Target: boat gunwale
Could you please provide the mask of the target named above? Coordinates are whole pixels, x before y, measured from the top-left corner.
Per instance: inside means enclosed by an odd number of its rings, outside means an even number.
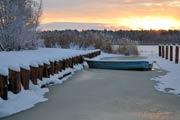
[[[128,61],[122,60],[98,60],[92,59],[84,58],[85,61],[96,62],[110,62],[114,63],[112,62],[117,63],[130,63],[128,62],[135,63],[149,63],[150,65],[150,62],[149,61],[139,60],[126,60]]]

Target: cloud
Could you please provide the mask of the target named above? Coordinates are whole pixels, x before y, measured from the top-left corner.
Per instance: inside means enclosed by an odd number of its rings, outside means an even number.
[[[138,17],[140,18],[149,16],[156,17],[168,17],[179,20],[180,12],[179,14],[180,8],[180,1],[178,0],[43,0],[44,12],[42,19],[43,23],[52,22],[79,22],[106,23],[113,23],[117,24],[120,23],[120,18],[129,18]]]

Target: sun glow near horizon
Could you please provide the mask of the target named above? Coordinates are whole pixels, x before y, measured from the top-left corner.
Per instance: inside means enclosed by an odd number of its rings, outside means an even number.
[[[170,18],[153,17],[148,17],[140,18],[133,17],[135,18],[124,18],[119,20],[119,26],[122,26],[123,25],[128,27],[133,30],[142,30],[140,29],[147,30],[162,30],[179,29],[180,27],[180,22],[174,19]]]
[[[44,5],[44,9],[42,19],[42,24],[56,22],[62,22],[85,23],[97,23],[104,24],[104,28],[112,28],[116,30],[120,29],[135,30],[142,30],[140,29],[149,30],[151,29],[158,30],[162,29],[167,30],[171,29],[172,30],[176,29],[180,30],[180,0],[89,0],[43,0]],[[91,29],[91,27],[88,28]]]
[[[155,17],[135,17],[137,16],[131,17],[123,18],[105,19],[96,19],[96,21],[93,20],[95,19],[90,19],[86,18],[65,20],[63,19],[59,19],[58,15],[57,17],[52,19],[50,16],[50,18],[46,17],[47,18],[42,21],[42,24],[44,24],[56,22],[66,22],[83,23],[97,23],[104,24],[105,29],[106,28],[113,29],[119,30],[117,29],[130,30],[175,30],[180,29],[180,21],[177,19],[173,18]]]

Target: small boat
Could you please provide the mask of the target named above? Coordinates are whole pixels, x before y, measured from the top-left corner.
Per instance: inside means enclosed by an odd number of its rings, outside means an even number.
[[[101,60],[96,60],[85,58],[83,59],[88,63],[89,67],[90,68],[105,69],[120,70],[152,70],[153,63],[151,63],[148,61],[137,61],[139,60],[134,61],[130,60],[124,61],[117,61]]]

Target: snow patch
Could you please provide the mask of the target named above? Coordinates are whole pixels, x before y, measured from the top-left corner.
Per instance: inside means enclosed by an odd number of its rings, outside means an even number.
[[[155,68],[160,69],[158,70],[165,70],[169,72],[166,75],[153,78],[152,79],[152,80],[157,81],[156,85],[154,86],[156,90],[166,93],[171,93],[176,95],[180,95],[180,77],[179,73],[180,69],[180,64],[175,64],[175,62],[170,62],[170,61],[165,59],[158,56],[158,46],[139,46],[139,49],[141,53],[141,55],[148,57],[147,59],[149,60],[156,61],[157,64],[154,64]],[[173,56],[175,56],[174,54]],[[162,71],[158,71],[160,72]]]

